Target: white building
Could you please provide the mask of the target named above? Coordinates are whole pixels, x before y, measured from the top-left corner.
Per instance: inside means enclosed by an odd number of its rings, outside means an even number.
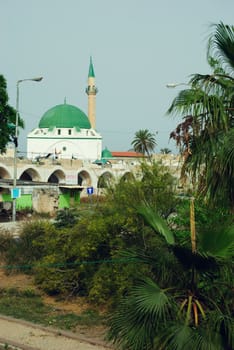
[[[97,90],[95,83],[95,76],[92,61],[90,58],[90,62],[88,78],[88,85],[86,89],[86,92],[88,96],[88,116],[81,110],[77,107],[66,103],[52,107],[42,117],[37,128],[36,128],[29,133],[27,137],[27,158],[32,159],[39,157],[53,157],[65,159],[87,159],[93,161],[101,158],[102,148],[102,136],[95,130],[96,118],[96,113],[95,102]]]

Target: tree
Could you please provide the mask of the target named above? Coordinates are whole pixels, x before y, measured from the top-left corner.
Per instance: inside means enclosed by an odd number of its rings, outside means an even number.
[[[124,297],[115,311],[110,317],[108,338],[122,349],[137,350],[148,349],[173,350],[203,350],[207,349],[220,350],[232,350],[234,343],[234,325],[232,311],[232,295],[231,266],[233,255],[233,246],[234,230],[233,226],[223,220],[220,227],[213,227],[209,232],[201,232],[197,234],[198,241],[194,249],[190,247],[193,243],[188,244],[179,240],[176,234],[169,230],[165,221],[148,205],[139,207],[139,213],[161,239],[165,241],[164,250],[162,245],[158,252],[157,247],[153,249],[124,252],[124,257],[136,258],[136,264],[145,264],[150,267],[150,273],[143,276]]]
[[[142,201],[146,201],[154,206],[160,214],[166,217],[175,210],[178,200],[175,195],[175,191],[177,180],[171,173],[169,168],[155,161],[150,164],[143,162],[140,165],[138,171],[138,178],[133,178],[126,181],[121,181],[113,184],[106,190],[106,199],[112,206],[114,211],[122,212],[129,219],[133,213],[135,221],[136,211],[136,206],[140,204]]]
[[[135,136],[131,144],[134,148],[135,151],[143,154],[144,155],[148,155],[149,158],[152,151],[153,151],[157,144],[155,139],[155,135],[154,134],[149,132],[149,130],[145,129],[141,129],[135,133]]]
[[[233,148],[234,140],[234,134],[233,130],[234,124],[234,27],[222,24],[222,22],[214,26],[214,31],[210,37],[208,44],[207,58],[212,70],[212,74],[200,75],[202,74],[194,74],[189,82],[190,88],[182,91],[177,96],[172,103],[168,111],[169,114],[180,114],[184,115],[183,120],[170,135],[176,142],[179,147],[184,158],[184,163],[182,169],[182,177],[189,173],[198,184],[198,189],[199,193],[204,195],[214,203],[221,203],[225,206],[234,208],[234,152]]]
[[[15,129],[14,125],[16,118],[16,113],[15,109],[8,104],[8,100],[7,87],[6,81],[3,75],[0,75],[0,132],[1,136],[0,141],[0,152],[3,153],[5,152],[8,142],[11,142],[15,140]],[[22,119],[19,118],[19,126],[23,127],[23,123]]]
[[[159,246],[158,240],[154,237],[137,212],[136,206],[146,200],[166,218],[176,207],[178,200],[174,195],[175,180],[169,172],[169,169],[155,162],[151,164],[143,162],[139,171],[141,178],[136,180],[133,176],[112,185],[106,189],[105,201],[101,203],[93,210],[84,211],[80,210],[79,213],[70,209],[63,211],[57,216],[52,229],[48,228],[43,236],[43,241],[34,239],[32,243],[34,249],[42,250],[44,254],[38,261],[39,265],[34,271],[36,281],[45,292],[52,294],[56,293],[65,296],[73,295],[86,296],[90,301],[107,306],[113,306],[135,281],[140,271],[144,271],[148,267],[138,267],[132,260],[119,258],[119,251],[124,250],[128,247]],[[29,231],[35,231],[31,225]]]
[[[172,151],[168,148],[164,148],[160,149],[160,152],[163,154],[170,154],[171,152]]]

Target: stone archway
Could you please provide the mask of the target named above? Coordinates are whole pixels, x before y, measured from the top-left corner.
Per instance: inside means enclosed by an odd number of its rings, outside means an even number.
[[[22,174],[20,175],[19,180],[26,181],[39,181],[41,180],[40,176],[36,170],[32,168],[27,168],[29,169],[24,170]]]
[[[124,173],[120,180],[122,183],[122,181],[126,182],[135,180],[135,178],[133,174],[134,173],[129,172],[125,172],[127,173]]]
[[[91,177],[89,173],[87,171],[83,170],[79,172],[77,177],[77,181],[78,185],[83,186],[90,186],[91,184]]]
[[[47,182],[52,183],[65,183],[66,181],[66,177],[65,173],[61,170],[57,170],[53,172],[48,178]]]
[[[109,172],[107,171],[103,173],[98,179],[97,188],[106,188],[110,185],[113,180],[114,179],[112,174]]]
[[[0,167],[0,179],[10,179],[11,177],[9,173],[4,167]]]

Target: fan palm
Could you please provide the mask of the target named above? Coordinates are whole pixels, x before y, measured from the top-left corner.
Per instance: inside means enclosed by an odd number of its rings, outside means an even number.
[[[157,255],[153,252],[134,251],[125,252],[125,256],[137,258],[138,262],[146,264],[150,267],[150,276],[143,276],[131,291],[123,299],[110,319],[109,340],[113,341],[119,349],[140,350],[175,350],[205,350],[209,349],[216,350],[231,350],[234,344],[233,321],[231,307],[231,292],[231,285],[222,285],[224,267],[228,268],[233,251],[234,227],[222,231],[216,230],[209,234],[198,235],[198,244],[195,252],[189,247],[175,244],[175,239],[163,219],[158,216],[149,205],[145,204],[139,208],[139,213],[154,230],[156,234],[160,233],[167,243],[167,250],[161,251],[161,255]]]
[[[140,130],[135,133],[135,136],[131,144],[136,152],[142,153],[143,155],[147,154],[149,158],[150,157],[150,153],[153,151],[157,144],[155,139],[155,135],[147,130],[148,129]]]
[[[234,198],[233,194],[234,182],[234,159],[233,154],[234,136],[233,132],[234,122],[234,27],[220,23],[215,26],[215,30],[208,43],[208,60],[214,73],[205,75],[197,74],[193,75],[189,83],[191,88],[181,91],[172,103],[168,111],[169,114],[180,114],[184,115],[184,119],[171,134],[171,137],[175,139],[184,157],[184,164],[182,170],[182,175],[191,174],[194,179],[199,180],[199,187],[200,193],[205,194],[214,201],[220,201],[229,207],[234,208]]]

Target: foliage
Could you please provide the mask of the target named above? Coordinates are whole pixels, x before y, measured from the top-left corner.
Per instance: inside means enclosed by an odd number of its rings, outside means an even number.
[[[6,289],[7,290],[2,289],[0,292],[0,310],[1,314],[18,318],[48,326],[52,326],[60,329],[71,330],[75,330],[78,325],[95,326],[98,324],[100,325],[104,323],[104,318],[98,314],[95,310],[87,310],[78,315],[74,313],[67,313],[63,310],[44,304],[41,296],[36,293],[29,295],[28,290]]]
[[[14,125],[16,118],[16,113],[15,109],[8,104],[8,100],[7,87],[6,81],[3,75],[0,75],[0,132],[1,136],[0,141],[0,153],[4,153],[6,149],[8,142],[13,141],[14,141],[15,133],[15,129]],[[19,118],[19,126],[23,127],[23,123],[22,119]]]
[[[125,266],[118,258],[115,262],[115,252],[127,243],[124,242],[134,241],[134,237],[130,238],[125,232],[121,232],[121,228],[123,224],[123,218],[117,213],[110,216],[105,216],[106,213],[98,213],[89,214],[87,217],[83,216],[72,229],[61,229],[55,234],[50,234],[45,237],[46,253],[34,270],[37,284],[44,290],[51,295],[59,294],[65,296],[89,296],[91,301],[101,303],[106,302],[112,298],[113,303],[117,295],[121,293],[130,282],[128,278],[138,271],[135,265],[129,266],[128,261]],[[119,272],[124,273],[120,279]],[[103,274],[106,276],[103,280]]]
[[[32,268],[34,263],[38,261],[45,253],[45,247],[43,243],[46,232],[52,229],[52,225],[48,222],[39,220],[40,221],[30,222],[26,223],[21,230],[19,236],[15,237],[11,235],[5,235],[1,236],[1,245],[0,250],[7,266],[7,272],[14,271],[23,270],[27,272],[32,272]]]
[[[170,154],[171,152],[172,151],[168,148],[161,148],[160,151],[160,153],[165,154]]]
[[[203,200],[199,198],[195,200],[195,207],[196,227],[198,231],[201,231],[205,226],[207,230],[212,232],[215,228],[221,225],[224,228],[232,225],[232,216],[229,211],[219,207],[214,208],[209,205]],[[179,238],[179,236],[182,240],[189,236],[190,228],[190,211],[191,195],[189,196],[181,196],[178,201],[176,206],[176,210],[169,218],[168,222],[176,237]]]
[[[149,130],[145,129],[141,129],[135,133],[135,136],[131,144],[136,152],[143,153],[141,154],[150,156],[150,153],[153,151],[157,144],[155,139],[155,135],[154,134],[149,132]]]
[[[109,187],[107,194],[107,198],[113,206],[113,207],[122,212],[128,211],[128,215],[131,212],[137,213],[136,206],[140,204],[142,201],[146,201],[152,205],[166,218],[175,208],[177,201],[175,194],[176,180],[171,174],[169,168],[168,168],[157,162],[152,162],[150,165],[144,162],[142,162],[139,167],[137,178],[126,181],[122,181]]]
[[[232,261],[234,236],[233,225],[229,226],[225,233],[219,225],[219,234],[211,231],[208,235],[206,230],[199,231],[196,251],[192,252],[190,246],[177,239],[173,245],[169,244],[163,250],[161,245],[160,256],[155,249],[145,249],[141,251],[130,251],[125,253],[138,259],[138,263],[147,264],[151,273],[143,275],[122,300],[109,321],[109,338],[122,349],[132,349],[136,350],[147,349],[197,349],[219,349],[232,350],[234,342],[234,323],[232,314],[233,310],[231,291],[233,287]],[[153,209],[147,206],[144,211],[142,206],[140,212],[151,227],[155,228],[155,234],[161,233],[160,237],[168,238],[168,229],[158,216],[152,217]]]
[[[142,163],[139,169],[139,179],[129,178],[116,184],[109,188],[105,201],[98,203],[88,210],[81,210],[88,207],[83,203],[79,213],[79,220],[75,219],[77,213],[74,209],[59,212],[54,224],[47,221],[37,222],[28,224],[24,227],[19,239],[12,242],[13,246],[7,252],[7,264],[16,265],[20,268],[25,268],[34,273],[36,283],[46,292],[52,295],[58,295],[66,297],[73,296],[87,296],[91,302],[112,306],[117,303],[119,298],[128,291],[130,287],[138,277],[139,273],[143,273],[148,270],[143,264],[139,266],[130,259],[118,257],[126,247],[133,247],[137,249],[143,246],[147,247],[158,248],[162,246],[162,240],[154,236],[152,229],[146,226],[144,221],[138,214],[138,204],[147,199],[165,218],[175,209],[177,201],[173,193],[174,187],[174,179],[170,174],[167,168],[157,163],[148,164]]]
[[[77,222],[78,218],[78,214],[77,210],[65,208],[66,209],[59,210],[57,213],[54,224],[56,228],[72,227]]]
[[[233,114],[234,100],[234,53],[234,27],[225,25],[222,22],[216,25],[208,43],[208,62],[211,66],[212,74],[200,75],[202,74],[194,74],[189,83],[191,88],[181,91],[172,103],[168,111],[169,114],[175,114],[184,115],[183,120],[171,134],[171,136],[176,142],[179,147],[184,158],[184,164],[182,170],[182,176],[191,175],[194,181],[198,182],[198,191],[201,195],[205,194],[211,203],[217,203],[230,208],[234,208],[234,154],[233,150],[234,134],[233,130],[234,122]]]

